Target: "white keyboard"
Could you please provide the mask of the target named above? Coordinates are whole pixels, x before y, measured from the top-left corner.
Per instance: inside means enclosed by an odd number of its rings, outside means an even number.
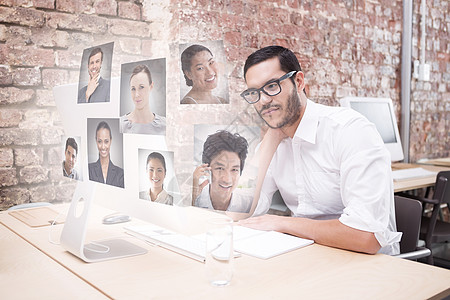
[[[399,181],[412,179],[421,178],[432,176],[436,176],[437,172],[428,171],[428,170],[418,167],[417,168],[413,168],[397,170],[392,171],[393,180],[395,181]]]
[[[126,226],[125,230],[132,235],[139,237],[151,243],[173,251],[197,260],[203,262],[205,261],[206,249],[205,241],[185,235],[179,234],[151,224],[147,225],[135,226]]]

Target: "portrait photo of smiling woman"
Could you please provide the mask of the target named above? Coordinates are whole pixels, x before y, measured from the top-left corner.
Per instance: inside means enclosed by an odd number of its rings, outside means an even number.
[[[118,119],[98,119],[88,118],[87,121],[88,135],[88,160],[90,163],[88,164],[89,180],[118,187],[124,188],[123,154],[123,143],[122,136],[119,132],[118,124],[119,125]]]
[[[165,75],[165,59],[156,59],[124,64],[122,65],[121,80],[121,106],[120,128],[122,133],[150,134],[155,135],[165,135],[166,129],[165,106],[166,108],[165,92],[166,88]]]
[[[206,42],[180,45],[182,78],[180,90],[181,94],[181,104],[225,104],[229,103],[228,95],[227,76],[225,68],[225,58],[223,45],[222,41],[216,41],[214,42]]]
[[[139,199],[163,204],[172,205],[177,203],[179,199],[178,184],[174,173],[173,164],[173,160],[174,156],[173,152],[159,150],[155,151],[146,149],[138,149],[139,171],[140,176],[139,181]]]

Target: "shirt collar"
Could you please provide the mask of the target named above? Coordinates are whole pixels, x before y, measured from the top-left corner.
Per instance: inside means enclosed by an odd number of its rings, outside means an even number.
[[[304,114],[294,135],[294,140],[299,139],[303,140],[312,144],[316,144],[316,136],[319,119],[319,114],[315,113],[317,106],[313,101],[307,99],[307,103],[306,108]]]

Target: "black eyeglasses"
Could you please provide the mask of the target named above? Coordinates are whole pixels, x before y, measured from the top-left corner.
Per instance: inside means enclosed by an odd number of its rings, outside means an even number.
[[[276,80],[271,81],[267,83],[262,87],[258,89],[252,88],[246,90],[239,95],[244,98],[249,104],[253,104],[259,101],[260,99],[260,93],[262,92],[269,96],[273,96],[277,95],[282,91],[280,83],[282,81],[293,76],[293,75],[297,73],[297,71],[292,71],[288,73],[287,73],[278,79]]]

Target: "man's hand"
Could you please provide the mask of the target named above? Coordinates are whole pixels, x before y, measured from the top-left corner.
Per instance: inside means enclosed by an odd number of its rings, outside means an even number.
[[[258,217],[254,217],[239,221],[238,224],[247,227],[260,230],[272,231],[282,231],[280,226],[282,223],[283,217],[275,215],[271,215],[267,214]]]
[[[211,169],[208,165],[209,164],[202,164],[195,169],[193,173],[193,184],[192,201],[192,205],[194,205],[196,199],[200,194],[204,187],[209,184],[209,180]],[[200,179],[202,176],[206,176],[208,178],[201,183],[199,183]]]
[[[97,74],[89,80],[89,81],[86,92],[86,102],[89,102],[89,99],[92,94],[93,94],[97,87],[98,87],[99,83],[98,84],[100,74],[99,73]]]

